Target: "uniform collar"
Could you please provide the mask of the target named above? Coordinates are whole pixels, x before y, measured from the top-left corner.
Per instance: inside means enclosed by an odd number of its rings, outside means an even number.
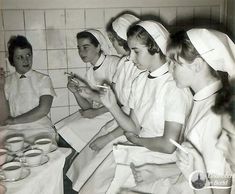
[[[102,54],[101,54],[99,58],[93,68],[95,70],[97,70],[103,63],[106,57],[106,55]]]
[[[17,72],[16,71],[16,75],[20,80],[21,75],[25,75],[26,78],[31,76],[32,73],[32,69],[30,70],[24,74],[20,74]]]
[[[193,98],[195,102],[196,101],[200,101],[205,99],[211,96],[217,92],[222,88],[222,84],[220,80],[217,81],[205,87],[195,94]]]
[[[154,71],[149,73],[148,78],[152,79],[155,78],[159,77],[163,75],[169,71],[168,63],[163,64],[161,67],[160,67]]]

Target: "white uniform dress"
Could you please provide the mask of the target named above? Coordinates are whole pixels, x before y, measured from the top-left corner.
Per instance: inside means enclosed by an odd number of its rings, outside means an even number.
[[[108,112],[91,119],[82,117],[80,113],[76,111],[76,113],[66,118],[55,124],[55,126],[61,136],[79,153],[84,147],[99,131],[102,126],[107,122],[113,118],[110,112]],[[96,71],[92,65],[88,70],[86,76],[86,80],[92,88],[98,88],[94,85],[103,84],[104,82],[111,83],[114,75],[116,71],[117,65],[120,59],[117,56],[105,55],[102,54],[95,65]],[[93,108],[97,108],[101,106],[100,104],[93,102]]]
[[[10,75],[6,78],[5,87],[5,92],[6,98],[9,103],[10,112],[11,116],[15,117],[31,110],[39,105],[40,96],[47,95],[56,96],[50,77],[48,76],[33,70],[31,70],[25,74],[25,78],[20,78],[21,75],[16,72]],[[52,124],[51,120],[46,116],[34,122],[21,124],[12,125],[1,127],[7,130],[2,130],[8,135],[18,132],[22,133],[28,138],[37,136],[46,133],[50,133],[55,138],[55,131]]]
[[[221,116],[214,113],[211,109],[215,102],[215,98],[218,91],[221,87],[221,83],[222,82],[218,81],[204,88],[194,95],[194,104],[188,121],[186,125],[185,135],[185,139],[188,139],[198,150],[201,154],[204,159],[205,164],[207,172],[212,173],[216,175],[223,175],[230,172],[230,171],[223,155],[222,151],[216,148],[218,137],[221,132]],[[153,187],[149,187],[149,192],[157,194],[164,194],[164,192],[160,192],[164,187],[169,189],[168,193],[180,194],[184,193],[193,194],[193,190],[188,187],[188,181],[182,175],[174,184],[168,179],[157,181]],[[164,182],[171,183],[173,184],[160,184]]]
[[[147,72],[140,74],[133,85],[133,90],[130,98],[130,105],[133,109],[142,128],[139,136],[146,137],[152,137],[161,136],[163,133],[165,121],[171,121],[184,124],[187,115],[190,109],[191,101],[191,95],[183,90],[177,88],[175,83],[171,75],[168,71],[168,65],[165,64],[150,75],[155,77],[154,79],[150,79]],[[130,164],[128,158],[134,157],[138,160],[135,160],[136,164],[145,163],[147,158],[148,162],[158,159],[162,163],[175,161],[174,154],[154,153],[143,147],[138,157],[138,151],[134,150],[139,146],[128,146],[124,147],[120,145],[121,150],[115,148],[115,156],[120,156],[120,158],[115,158],[111,149],[113,142],[124,141],[126,140],[123,136],[115,140],[100,151],[96,156],[106,152],[106,156],[101,159],[100,157],[89,158],[89,163],[82,168],[78,165],[85,165],[78,162],[73,163],[67,174],[73,183],[73,188],[81,193],[94,193],[99,194],[108,192],[111,193],[115,193],[112,186],[113,182],[112,182],[115,174],[116,162],[124,161],[126,166]],[[82,161],[83,154],[82,153],[74,160]],[[129,147],[133,151],[136,153],[129,155]],[[114,179],[115,183],[114,189],[116,187],[116,181],[121,179]],[[165,160],[161,158],[165,156]],[[116,172],[116,174],[120,172]]]
[[[129,97],[130,95],[131,89],[133,82],[136,78],[141,72],[135,65],[134,67],[134,63],[131,61],[125,56],[120,60],[120,61],[118,65],[117,71],[114,76],[113,82],[115,83],[115,93],[120,103],[125,106],[128,106]]]

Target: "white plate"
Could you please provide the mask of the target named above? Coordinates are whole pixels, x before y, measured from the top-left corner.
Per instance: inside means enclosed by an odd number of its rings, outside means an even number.
[[[30,169],[23,168],[22,171],[21,175],[19,179],[5,179],[2,177],[0,177],[0,181],[7,182],[14,182],[22,180],[29,176],[30,172]]]
[[[29,167],[35,167],[40,166],[45,164],[49,161],[49,157],[47,155],[43,155],[40,163],[36,165],[32,165],[28,164],[25,162],[23,162],[24,166]]]

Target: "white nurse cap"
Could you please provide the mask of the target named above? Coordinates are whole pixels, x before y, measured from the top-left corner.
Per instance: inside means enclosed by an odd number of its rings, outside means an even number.
[[[167,42],[169,37],[169,33],[165,27],[161,24],[155,21],[142,21],[137,24],[138,25],[144,28],[151,36],[157,44],[163,53],[163,54],[167,54],[166,53]]]
[[[231,39],[225,34],[221,32],[215,30],[201,29],[192,29],[186,32],[190,40],[200,55],[213,69],[226,72],[231,76],[235,76],[235,46]]]
[[[136,16],[129,14],[124,14],[120,16],[112,22],[112,26],[114,30],[120,38],[125,39],[123,40],[127,40],[127,31],[130,25],[138,21],[139,21],[139,17],[138,19]]]
[[[89,29],[84,31],[91,33],[97,40],[101,46],[101,50],[102,50],[104,54],[111,54],[111,49],[106,38],[105,37],[99,30],[91,29]]]

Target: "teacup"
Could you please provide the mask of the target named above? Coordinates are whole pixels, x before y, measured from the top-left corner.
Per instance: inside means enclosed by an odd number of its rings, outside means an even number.
[[[20,178],[21,176],[22,170],[22,166],[21,162],[17,161],[11,161],[13,162],[9,162],[2,165],[2,170],[4,174],[5,175],[3,175],[5,179],[14,180],[16,180]]]
[[[24,145],[24,137],[20,136],[14,136],[16,137],[11,137],[6,140],[6,148],[10,150],[11,151],[15,152],[21,150],[22,150],[22,149]]]
[[[4,164],[6,162],[7,158],[7,150],[3,148],[0,148],[0,165]]]
[[[26,163],[30,166],[35,166],[40,165],[43,154],[43,151],[39,149],[30,149],[32,150],[25,151],[24,154],[24,158]]]
[[[34,143],[36,148],[43,150],[44,155],[45,154],[49,153],[52,145],[52,140],[48,138],[43,138],[41,139],[37,139]]]

